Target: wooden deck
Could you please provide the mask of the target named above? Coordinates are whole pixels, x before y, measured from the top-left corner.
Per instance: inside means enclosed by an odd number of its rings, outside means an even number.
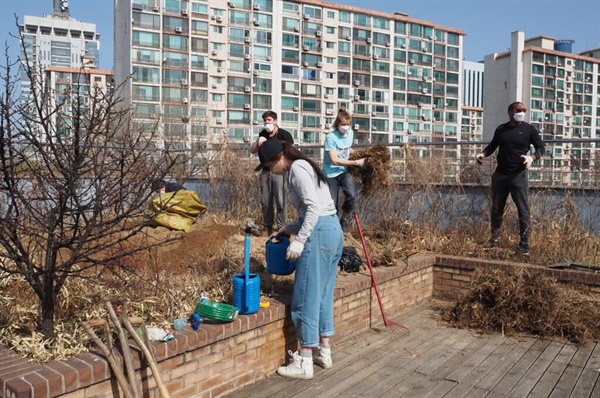
[[[227,396],[227,398],[268,397],[352,398],[399,397],[445,397],[450,398],[513,397],[600,398],[600,343],[577,346],[542,339],[506,337],[499,335],[478,335],[471,331],[454,329],[439,325],[428,306],[420,306],[395,319],[410,327],[410,332],[396,334],[386,330],[380,331],[373,330],[357,336],[353,339],[333,346],[334,366],[326,371],[316,366],[313,380],[293,380],[274,375]]]

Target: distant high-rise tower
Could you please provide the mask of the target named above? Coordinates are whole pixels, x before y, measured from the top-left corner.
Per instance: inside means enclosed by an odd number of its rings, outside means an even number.
[[[95,24],[78,21],[70,16],[68,0],[53,0],[54,8],[52,14],[42,16],[23,16],[23,23],[20,27],[20,33],[23,41],[21,49],[21,59],[22,63],[28,62],[37,75],[43,78],[43,71],[50,67],[57,67],[80,68],[85,58],[85,65],[99,65],[100,36],[96,30]],[[25,67],[21,76],[22,100],[26,101],[30,97],[32,88]]]

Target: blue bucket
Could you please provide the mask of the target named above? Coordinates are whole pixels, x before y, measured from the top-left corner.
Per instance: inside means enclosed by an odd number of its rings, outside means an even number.
[[[279,275],[290,275],[295,271],[297,260],[292,261],[286,260],[286,252],[290,242],[289,237],[281,236],[279,240],[269,239],[266,243],[266,253],[267,271],[272,274]]]
[[[240,309],[239,314],[246,315],[253,314],[259,311],[260,307],[261,290],[260,289],[260,279],[259,275],[253,273],[249,274],[246,282],[245,274],[241,273],[234,276],[233,283],[233,305]]]

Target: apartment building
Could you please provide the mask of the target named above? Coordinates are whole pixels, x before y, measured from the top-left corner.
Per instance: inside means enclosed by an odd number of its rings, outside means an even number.
[[[180,147],[201,146],[225,135],[233,142],[247,142],[255,138],[262,125],[262,112],[274,109],[279,115],[279,124],[292,133],[297,143],[320,144],[330,129],[339,108],[347,108],[354,116],[353,124],[357,144],[419,142],[456,138],[460,132],[463,41],[464,31],[419,20],[402,13],[385,13],[315,0],[296,1],[248,0],[120,0],[115,2],[115,79],[118,84],[131,76],[127,84],[127,94],[131,99],[134,117],[139,125],[159,121],[163,139],[178,143]]]
[[[98,64],[100,47],[100,36],[97,32],[95,24],[78,21],[70,17],[68,0],[54,0],[53,4],[54,8],[52,13],[41,17],[27,15],[23,17],[23,23],[20,27],[20,34],[22,39],[21,58],[22,62],[28,61],[31,67],[43,77],[43,71],[52,66],[72,68],[81,68],[83,59],[93,59],[94,64]],[[26,101],[30,98],[32,90],[31,83],[25,70],[23,70],[21,77],[22,100]]]
[[[483,62],[463,61],[463,72],[462,91],[463,89],[461,112],[461,126],[460,141],[482,141],[483,137],[483,94],[484,66]],[[460,158],[464,161],[468,159],[473,159],[482,149],[482,145],[472,145],[466,144],[460,146]]]
[[[544,36],[525,39],[524,32],[512,32],[510,51],[489,55],[485,57],[484,137],[490,140],[496,126],[508,120],[507,105],[515,101],[522,101],[528,109],[526,120],[538,128],[544,140],[575,139],[572,143],[549,143],[543,162],[530,173],[530,179],[545,185],[588,186],[595,184],[599,157],[598,144],[587,140],[600,138],[600,87],[599,50],[573,54],[570,40],[557,40]]]
[[[112,71],[96,69],[93,58],[85,57],[82,67],[76,68],[53,66],[46,68],[44,72],[45,78],[45,85],[50,103],[48,105],[52,111],[51,116],[54,122],[50,125],[55,126],[57,137],[68,139],[76,126],[83,130],[89,127],[97,128],[101,119],[92,121],[86,116],[92,114],[93,107],[106,107],[108,97],[114,88],[113,84]]]

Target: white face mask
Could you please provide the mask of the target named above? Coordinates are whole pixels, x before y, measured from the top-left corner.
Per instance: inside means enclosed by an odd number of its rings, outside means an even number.
[[[270,133],[274,131],[275,127],[275,125],[270,123],[264,125],[265,129]]]
[[[343,134],[347,134],[350,129],[350,126],[348,125],[339,125],[338,127],[338,131]]]
[[[514,120],[518,122],[523,122],[525,119],[525,112],[516,112],[518,113],[514,113],[513,116]]]

